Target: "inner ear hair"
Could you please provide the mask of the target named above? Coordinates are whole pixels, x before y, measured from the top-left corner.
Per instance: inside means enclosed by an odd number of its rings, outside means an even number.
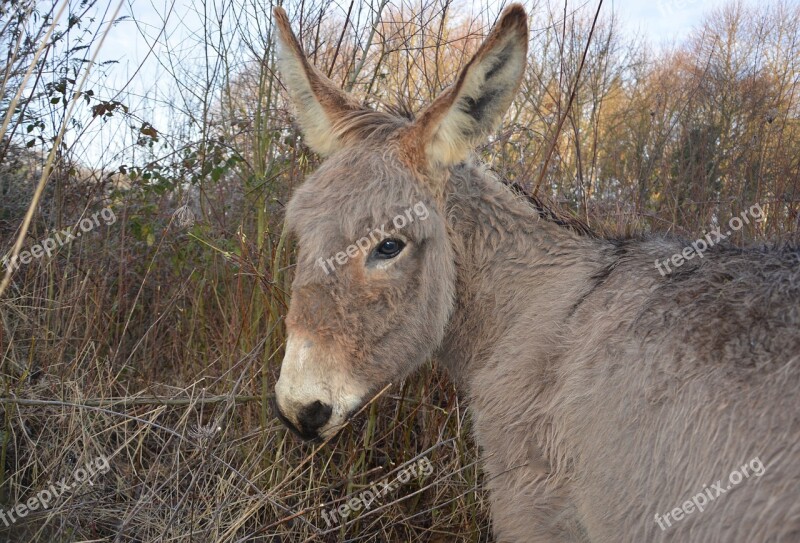
[[[297,121],[307,143],[311,149],[322,155],[330,155],[340,144],[335,128],[347,116],[364,109],[351,96],[339,88],[308,61],[296,36],[292,31],[289,19],[285,11],[279,7],[275,7],[273,12],[277,29],[277,58],[281,77],[295,106]]]
[[[407,140],[408,145],[421,145],[425,147],[425,154],[429,162],[446,166],[460,162],[499,125],[505,112],[512,102],[522,80],[526,63],[528,40],[527,14],[520,4],[512,4],[504,10],[499,20],[477,52],[461,72],[455,84],[449,88],[424,110],[411,130]]]

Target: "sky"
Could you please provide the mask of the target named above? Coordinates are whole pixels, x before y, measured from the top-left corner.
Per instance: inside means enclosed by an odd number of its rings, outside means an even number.
[[[656,46],[678,42],[687,36],[692,28],[700,22],[705,14],[728,3],[728,0],[614,0],[607,4],[619,14],[625,32],[633,32],[638,31]]]
[[[700,22],[705,14],[726,4],[730,0],[604,0],[603,11],[614,10],[618,16],[624,33],[643,37],[657,48],[679,42]],[[122,12],[128,15],[133,15],[144,29],[152,35],[156,34],[162,25],[163,16],[168,13],[168,6],[175,6],[170,14],[167,35],[173,43],[179,40],[179,35],[197,31],[191,27],[201,24],[196,18],[196,8],[187,10],[186,6],[200,3],[198,0],[166,0],[127,0]],[[137,67],[150,48],[150,40],[144,38],[132,22],[119,24],[109,35],[105,48],[107,56],[121,61],[116,74],[130,74]],[[570,10],[584,9],[593,13],[598,0],[569,0]],[[152,80],[158,80],[157,63],[151,54],[148,70],[153,70]],[[561,3],[556,0],[549,0],[559,11]],[[266,4],[269,0],[252,0],[256,3]],[[347,2],[340,0],[336,3],[346,7]],[[539,5],[543,5],[547,0],[538,0]],[[749,3],[759,0],[744,0]]]
[[[170,58],[190,66],[192,62],[202,63],[203,59],[197,57],[202,51],[193,50],[184,44],[197,43],[197,33],[202,26],[198,13],[201,0],[125,0],[120,13],[133,18],[113,26],[98,57],[98,61],[115,60],[116,64],[104,68],[103,73],[93,78],[97,87],[104,87],[109,92],[123,87],[130,78],[133,82],[123,100],[132,111],[143,112],[157,129],[167,130],[171,128],[163,125],[170,119],[164,106],[152,106],[166,96],[175,94],[169,86],[176,83],[168,74],[176,72],[176,66],[164,65],[164,58]],[[614,10],[618,15],[621,31],[630,36],[638,36],[650,42],[656,49],[682,41],[707,13],[725,4],[728,0],[604,0],[602,10],[607,11]],[[112,149],[120,143],[122,135],[130,135],[130,130],[121,124],[117,130],[104,129],[99,137],[92,140],[87,139],[86,155],[101,159],[96,165],[119,163]],[[599,0],[568,0],[568,11],[583,10],[593,14]],[[262,13],[270,0],[252,0],[252,4]],[[100,1],[101,9],[117,7],[117,0]],[[245,15],[241,18],[249,25],[259,24],[252,15]],[[553,9],[561,11],[563,3],[551,0]],[[162,34],[163,20],[168,14],[168,22]],[[157,35],[161,43],[150,49]],[[349,2],[338,0],[345,10]],[[164,54],[164,47],[169,47],[170,55]],[[549,0],[538,0],[540,7]],[[208,5],[215,5],[214,0],[209,0]],[[751,3],[759,0],[744,0]]]

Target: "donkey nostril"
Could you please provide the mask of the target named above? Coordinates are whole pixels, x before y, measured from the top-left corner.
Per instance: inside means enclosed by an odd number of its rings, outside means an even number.
[[[330,418],[332,411],[332,407],[319,401],[316,401],[302,409],[299,415],[299,421],[306,430],[313,431],[318,429],[324,425]]]

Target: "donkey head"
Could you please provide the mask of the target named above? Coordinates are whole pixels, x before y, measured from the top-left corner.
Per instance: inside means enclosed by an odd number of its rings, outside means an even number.
[[[499,124],[521,81],[525,65],[528,36],[526,14],[520,5],[509,6],[485,42],[460,74],[455,84],[446,90],[414,120],[365,108],[337,87],[308,62],[282,8],[274,8],[278,34],[278,60],[282,78],[296,107],[297,120],[309,147],[327,159],[295,192],[286,210],[286,224],[299,240],[299,253],[287,320],[288,341],[275,394],[279,417],[302,438],[312,439],[334,435],[352,414],[386,384],[402,379],[431,356],[442,340],[454,305],[455,261],[444,213],[445,190],[450,167],[460,162]]]

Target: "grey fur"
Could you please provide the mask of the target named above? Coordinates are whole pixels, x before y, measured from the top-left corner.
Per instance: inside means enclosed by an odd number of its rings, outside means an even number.
[[[483,449],[497,540],[513,542],[591,541],[596,542],[637,541],[745,542],[800,541],[800,265],[797,250],[715,248],[665,279],[654,268],[654,260],[680,251],[687,243],[660,239],[610,241],[581,235],[532,215],[528,205],[476,168],[464,167],[452,176],[448,205],[457,270],[456,307],[437,357],[467,393],[475,423],[475,438]],[[756,456],[766,465],[763,477],[746,479],[732,490],[662,531],[654,517],[665,514]]]

